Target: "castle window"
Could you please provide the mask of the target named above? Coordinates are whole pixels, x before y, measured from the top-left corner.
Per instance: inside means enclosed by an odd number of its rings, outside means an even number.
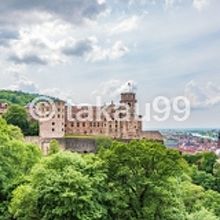
[[[56,129],[52,128],[52,132],[56,131],[54,130]]]
[[[78,121],[77,123],[77,127],[80,127],[80,123]]]
[[[84,121],[82,125],[83,125],[84,128],[85,126],[85,122]]]
[[[60,108],[56,109],[59,111],[57,112],[60,112]]]
[[[57,117],[60,118],[60,114],[58,114]]]
[[[72,127],[74,127],[74,123],[72,121],[71,126]]]
[[[55,122],[52,122],[53,127],[55,124]]]

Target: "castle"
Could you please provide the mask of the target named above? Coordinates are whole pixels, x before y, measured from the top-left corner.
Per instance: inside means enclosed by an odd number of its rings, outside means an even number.
[[[159,132],[155,131],[142,131],[142,116],[136,114],[136,94],[130,89],[129,91],[121,93],[120,103],[117,105],[112,102],[108,105],[98,106],[68,106],[64,101],[56,100],[54,105],[56,106],[54,114],[52,118],[48,120],[40,122],[40,134],[39,134],[41,138],[62,138],[66,136],[104,136],[109,137],[115,139],[125,140],[138,139],[146,139],[162,141],[162,136]],[[123,121],[125,106],[128,106],[128,112],[127,119]],[[107,116],[102,112],[103,108],[108,114]],[[92,116],[88,119],[89,109]],[[80,115],[80,120],[76,118]],[[101,113],[98,118],[99,111]]]

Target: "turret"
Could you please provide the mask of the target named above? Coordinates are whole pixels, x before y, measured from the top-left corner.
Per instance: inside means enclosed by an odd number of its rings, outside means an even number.
[[[120,103],[123,104],[127,105],[130,107],[130,111],[132,118],[135,114],[135,110],[137,101],[136,99],[136,95],[133,90],[133,88],[131,84],[132,83],[128,83],[128,87],[126,92],[121,93],[121,98]]]

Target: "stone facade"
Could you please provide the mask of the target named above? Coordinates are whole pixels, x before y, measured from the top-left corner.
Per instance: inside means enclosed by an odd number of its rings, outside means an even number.
[[[55,101],[55,105],[56,107],[54,110],[55,111],[53,116],[51,119],[43,121],[42,122],[41,120],[39,125],[40,129],[39,134],[41,138],[60,138],[65,136],[65,102],[61,101]],[[42,112],[51,112],[52,110],[53,109],[48,109],[48,107],[46,106],[42,106]]]
[[[81,107],[77,106],[72,106],[70,115],[67,112],[67,108],[66,108],[65,131],[66,135],[70,135],[74,134],[79,135],[98,135],[124,139],[136,138],[140,137],[142,126],[141,117],[135,115],[135,107],[136,99],[134,93],[122,93],[121,96],[121,102],[120,100],[121,105],[116,106],[113,102],[107,106],[105,105],[101,107],[94,106],[90,107],[92,114],[92,120],[77,120],[76,115],[84,110],[84,112],[88,111],[89,107],[85,106]],[[122,116],[118,115],[124,110],[122,104],[127,104],[129,107],[128,120],[120,120]],[[103,108],[107,110],[109,118],[103,114],[99,114]],[[68,114],[73,120],[68,120]],[[119,120],[114,116],[118,116]],[[100,116],[98,119],[98,115]]]
[[[129,91],[121,94],[120,103],[117,105],[112,102],[112,103],[108,105],[98,106],[74,106],[68,107],[64,102],[60,101],[55,101],[56,109],[54,117],[46,121],[40,122],[40,138],[61,138],[65,136],[82,135],[103,136],[110,137],[116,139],[122,139],[126,140],[137,139],[162,139],[162,136],[155,132],[151,133],[147,133],[142,131],[142,116],[136,114],[136,104],[137,102],[135,93]],[[107,117],[102,111],[104,108],[108,114]],[[127,106],[127,114],[125,112]],[[79,114],[80,116],[80,121],[78,118]],[[123,119],[126,117],[126,120]],[[88,114],[93,113],[90,115]]]

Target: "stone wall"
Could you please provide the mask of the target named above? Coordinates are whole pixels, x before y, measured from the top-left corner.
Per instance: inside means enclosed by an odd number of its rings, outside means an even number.
[[[92,138],[53,138],[56,139],[58,141],[62,149],[74,152],[83,153],[89,153],[96,152],[96,146],[97,148],[96,140]],[[26,139],[25,140],[30,143],[37,144],[45,155],[48,153],[50,141],[53,139],[51,138],[32,137],[29,136],[24,138]]]

